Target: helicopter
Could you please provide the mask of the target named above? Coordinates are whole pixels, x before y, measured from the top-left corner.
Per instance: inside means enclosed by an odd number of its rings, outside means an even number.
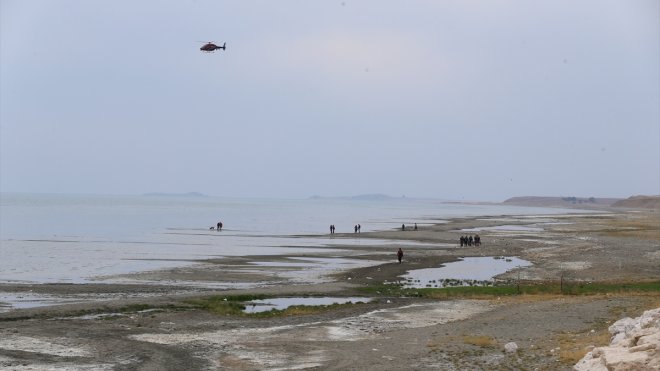
[[[213,52],[218,49],[221,49],[226,50],[226,42],[221,46],[219,46],[211,42],[208,42],[200,48],[201,51],[208,52]]]

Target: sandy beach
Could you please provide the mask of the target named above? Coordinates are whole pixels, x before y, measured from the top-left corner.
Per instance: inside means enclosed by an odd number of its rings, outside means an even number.
[[[568,370],[591,348],[609,342],[608,326],[624,316],[638,316],[645,310],[660,307],[660,291],[607,292],[585,295],[553,293],[449,298],[392,294],[383,288],[385,283],[399,281],[407,271],[436,267],[468,257],[517,257],[533,263],[497,276],[498,282],[516,285],[561,283],[567,288],[600,283],[619,285],[660,281],[660,213],[652,211],[607,211],[594,213],[542,216],[499,216],[453,219],[437,224],[420,220],[418,230],[409,229],[361,233],[359,246],[342,244],[342,233],[335,234],[337,243],[331,246],[335,257],[366,261],[360,268],[328,270],[319,282],[308,283],[286,279],[293,258],[310,258],[309,254],[208,260],[196,265],[133,275],[154,284],[1,284],[0,291],[6,295],[53,298],[55,305],[0,311],[0,368],[11,370],[153,370],[214,369],[241,370],[280,369],[389,370],[412,369],[476,370],[517,369],[540,370]],[[279,297],[369,297],[371,301],[337,306],[320,311],[276,316],[232,315],[220,314],[189,304],[212,297],[262,294]],[[175,283],[200,281],[268,283],[230,291]],[[483,245],[459,247],[459,236],[479,234]],[[255,269],[248,261],[270,262],[268,269]],[[401,246],[405,252],[402,264],[396,262],[396,250]],[[518,351],[506,353],[503,346],[515,341]],[[378,244],[383,240],[395,240],[395,244]]]

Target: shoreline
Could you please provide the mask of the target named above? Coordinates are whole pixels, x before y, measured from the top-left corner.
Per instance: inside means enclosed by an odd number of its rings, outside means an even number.
[[[214,295],[263,294],[278,296],[341,296],[364,295],[360,288],[379,285],[413,269],[428,268],[469,256],[518,256],[534,265],[497,276],[501,279],[518,279],[519,273],[524,281],[611,282],[660,281],[660,231],[660,213],[644,211],[587,215],[501,216],[453,218],[438,224],[421,224],[417,231],[392,230],[360,233],[360,245],[328,245],[335,258],[366,260],[377,264],[329,273],[324,283],[294,284],[258,272],[245,262],[268,259],[273,263],[290,262],[292,258],[310,258],[308,254],[206,260],[198,266],[151,272],[152,278],[169,284],[0,284],[0,292],[44,294],[59,297],[88,297],[83,303],[0,311],[0,366],[19,369],[57,367],[65,368],[126,369],[154,368],[172,370],[183,367],[222,369],[304,368],[317,369],[486,368],[486,364],[505,368],[523,364],[531,368],[570,369],[572,360],[606,338],[606,325],[624,315],[637,316],[644,310],[660,306],[660,293],[635,294],[519,296],[481,299],[432,300],[423,298],[381,296],[372,302],[309,315],[267,318],[222,317],[196,309],[171,309],[186,300]],[[263,282],[267,284],[229,290],[171,284],[195,281],[204,282],[209,280]],[[458,238],[464,229],[481,228],[482,247],[458,247]],[[502,225],[532,225],[544,225],[541,231],[482,229]],[[503,352],[503,344],[514,341],[523,350],[512,355]],[[114,314],[110,319],[88,319],[79,313]],[[399,245],[405,247],[404,264],[398,264],[394,254]],[[402,242],[386,246],[368,243],[384,239]],[[155,309],[121,312],[131,306]],[[69,348],[74,355],[66,355],[61,347]],[[39,350],[29,346],[41,341]],[[235,335],[231,338],[220,335],[227,332]]]

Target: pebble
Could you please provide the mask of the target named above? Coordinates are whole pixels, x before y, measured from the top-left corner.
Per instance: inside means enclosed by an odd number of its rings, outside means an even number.
[[[505,344],[504,348],[507,353],[513,353],[517,352],[518,348],[518,345],[514,342],[510,342],[506,344]]]

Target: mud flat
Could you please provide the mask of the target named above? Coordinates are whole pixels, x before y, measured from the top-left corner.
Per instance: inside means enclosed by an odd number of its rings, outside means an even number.
[[[52,370],[311,369],[362,370],[439,369],[527,369],[568,370],[592,348],[610,344],[609,326],[623,317],[639,317],[644,311],[660,307],[660,269],[660,212],[631,211],[560,215],[506,216],[456,219],[411,230],[395,230],[360,234],[360,245],[342,245],[340,233],[335,244],[327,248],[332,254],[249,257],[236,257],[201,262],[197,265],[125,276],[127,284],[0,284],[0,298],[7,298],[0,310],[0,368],[15,370]],[[463,257],[516,257],[532,263],[496,276],[495,284],[518,289],[520,293],[463,291],[450,295],[443,289],[401,289],[384,282],[395,282],[408,271],[440,267],[442,263],[459,261]],[[306,310],[300,309],[273,315],[253,315],[217,310],[232,308],[229,303],[246,306],[261,295],[284,297],[312,296],[371,297],[371,301]],[[459,247],[459,236],[479,233],[482,246]],[[395,251],[401,246],[405,252],[403,264],[396,263]],[[333,269],[309,269],[310,259]],[[505,352],[505,344],[516,343],[516,351]],[[552,287],[548,290],[532,291],[534,287]],[[395,243],[381,244],[384,239]]]

